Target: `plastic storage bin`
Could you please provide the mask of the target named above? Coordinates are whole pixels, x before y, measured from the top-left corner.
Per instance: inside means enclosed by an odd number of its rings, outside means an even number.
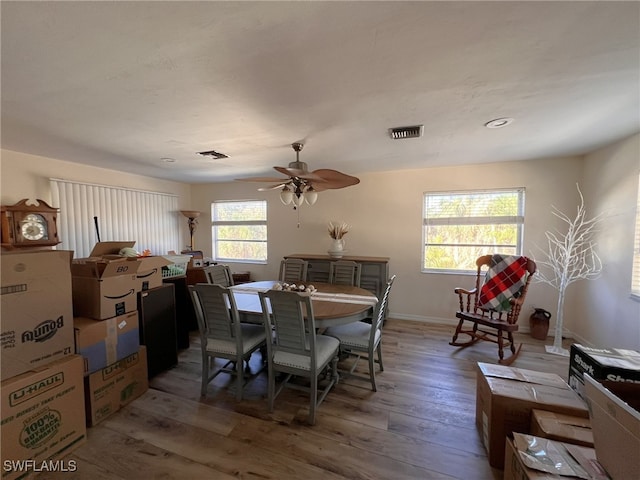
[[[162,278],[169,278],[181,276],[186,275],[187,268],[188,264],[192,257],[188,255],[163,255],[164,258],[173,262],[172,264],[162,267]]]

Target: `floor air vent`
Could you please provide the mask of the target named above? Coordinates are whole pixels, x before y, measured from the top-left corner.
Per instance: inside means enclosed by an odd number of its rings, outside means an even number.
[[[423,136],[424,125],[417,125],[413,126],[390,128],[389,132],[392,139],[398,139],[417,138]]]

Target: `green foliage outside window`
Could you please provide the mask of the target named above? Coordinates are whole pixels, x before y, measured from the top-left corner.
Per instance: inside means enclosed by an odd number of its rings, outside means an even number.
[[[475,271],[477,257],[487,254],[500,253],[514,255],[520,254],[522,233],[524,196],[524,190],[512,190],[467,192],[425,193],[424,198],[424,233],[423,270]]]
[[[225,201],[223,202],[213,202],[212,207],[212,231],[214,258],[218,260],[227,260],[266,262],[267,258],[267,220],[266,201]]]

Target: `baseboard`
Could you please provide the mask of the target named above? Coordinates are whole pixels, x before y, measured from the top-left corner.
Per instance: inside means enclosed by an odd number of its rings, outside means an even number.
[[[406,314],[389,311],[388,318],[413,321],[432,324],[449,325],[454,327],[458,324],[458,320],[455,318],[446,318],[426,316]],[[563,329],[563,338],[572,339],[576,343],[580,343],[590,347],[593,344],[582,337],[567,329]],[[522,318],[518,323],[519,327],[518,332],[523,333],[530,333],[530,327],[527,320],[525,323]],[[548,340],[553,341],[553,329],[550,327],[548,338]]]

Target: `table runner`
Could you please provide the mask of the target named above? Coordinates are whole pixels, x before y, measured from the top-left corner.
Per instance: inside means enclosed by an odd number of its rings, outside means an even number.
[[[343,303],[377,305],[378,301],[377,297],[373,296],[359,295],[353,294],[331,293],[320,292],[316,291],[311,294],[312,298],[321,301],[325,301]]]
[[[374,305],[378,303],[377,297],[364,295],[337,293],[333,293],[314,291],[311,295],[312,299],[323,301],[342,303]],[[256,294],[259,292],[265,292],[271,289],[261,286],[250,286],[240,285],[231,288],[234,293],[249,293]]]

